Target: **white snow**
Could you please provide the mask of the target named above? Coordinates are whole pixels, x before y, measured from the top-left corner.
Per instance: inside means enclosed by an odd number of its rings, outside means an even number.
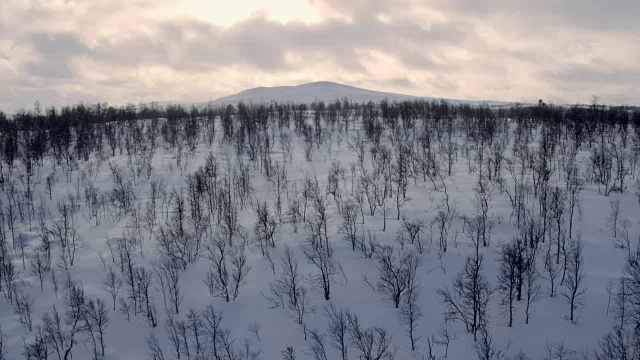
[[[547,281],[541,279],[542,299],[536,303],[530,324],[525,326],[523,304],[517,304],[514,326],[509,328],[498,307],[498,295],[494,295],[490,307],[490,328],[496,342],[502,347],[509,345],[511,350],[521,349],[533,357],[542,356],[546,342],[561,342],[578,352],[592,346],[611,329],[612,317],[606,315],[607,294],[604,287],[608,280],[619,277],[625,264],[625,250],[614,248],[604,227],[610,199],[621,199],[623,217],[633,220],[638,211],[637,199],[627,193],[602,196],[595,185],[587,184],[581,195],[581,213],[575,217],[575,231],[581,233],[585,246],[587,290],[585,304],[575,325],[567,320],[568,306],[561,296],[550,298],[547,294]],[[434,290],[451,283],[451,278],[461,270],[466,256],[473,251],[466,234],[462,233],[462,221],[454,222],[452,234],[457,233],[457,246],[450,240],[449,250],[442,255],[442,267],[439,259],[437,242],[430,243],[422,257],[420,306],[424,315],[419,321],[417,333],[421,336],[418,352],[412,354],[404,327],[398,322],[398,310],[362,281],[363,274],[374,280],[377,273],[374,259],[365,259],[361,252],[352,250],[337,232],[342,217],[331,201],[329,228],[330,241],[335,245],[335,256],[344,268],[347,284],[332,286],[332,300],[338,308],[347,308],[359,315],[365,325],[385,327],[393,336],[393,345],[398,348],[396,359],[419,359],[424,352],[427,338],[435,334],[443,319],[444,308]],[[299,357],[304,359],[307,346],[302,331],[288,311],[270,308],[268,301],[260,294],[268,292],[269,284],[274,278],[268,263],[254,246],[249,252],[249,262],[252,268],[237,300],[228,303],[210,295],[204,283],[208,260],[203,258],[190,265],[181,277],[181,288],[184,294],[180,318],[191,308],[202,311],[208,304],[224,313],[223,325],[230,329],[238,346],[246,337],[261,348],[261,359],[281,359],[280,352],[287,346],[294,346]],[[69,273],[83,285],[88,296],[102,298],[110,306],[111,300],[102,287],[105,275],[101,263],[101,256],[112,266],[106,240],[121,236],[132,225],[128,218],[117,221],[107,218],[98,226],[92,226],[83,216],[78,215],[83,244]],[[159,326],[153,330],[141,315],[131,317],[129,322],[119,311],[109,312],[111,323],[106,331],[107,359],[144,359],[147,355],[146,337],[152,332],[158,336],[168,358],[174,358],[163,325],[166,318],[161,293],[155,288],[153,292],[160,317]],[[283,159],[278,144],[273,148],[273,161],[287,162],[288,180],[301,188],[305,174],[316,175],[323,190],[331,163],[337,160],[345,169],[358,158],[347,143],[360,129],[351,129],[348,134],[334,132],[330,140],[333,145],[314,150],[312,162],[304,161],[304,141],[291,130],[293,153],[292,162]],[[297,87],[259,88],[221,99],[216,102],[258,102],[270,100],[308,102],[318,100],[328,101],[347,96],[357,101],[411,98],[341,86],[329,83],[316,83]],[[201,166],[209,153],[215,154],[221,166],[227,156],[234,164],[234,151],[230,144],[221,142],[222,130],[218,129],[214,146],[210,148],[201,141],[194,152],[185,154],[186,170],[176,169],[176,154],[159,146],[153,160],[153,178],[163,178],[169,189],[184,186],[186,175]],[[480,250],[486,256],[485,271],[492,285],[496,285],[498,243],[511,240],[518,230],[509,220],[511,210],[507,197],[497,192],[489,213],[500,220],[493,233],[491,246]],[[410,201],[402,208],[403,216],[431,221],[435,216],[443,195],[430,191],[430,184],[410,180],[408,195]],[[51,309],[52,305],[63,308],[62,290],[55,297],[51,282],[46,281],[42,293],[36,277],[23,270],[19,255],[14,261],[25,292],[35,297],[34,323],[39,324],[42,313]],[[446,179],[460,215],[472,215],[471,201],[477,174],[467,174],[466,159],[459,155],[454,177]],[[11,359],[22,357],[23,338],[29,341],[34,335],[17,322],[10,305],[3,297],[0,301],[0,321]],[[48,199],[43,179],[54,169],[48,160],[43,168],[38,168],[40,182],[36,199],[43,198],[54,215],[56,201],[76,192],[80,171],[74,171],[68,180],[58,166],[52,201]],[[278,273],[285,243],[293,250],[304,274],[314,272],[299,249],[305,233],[301,224],[299,233],[293,233],[291,225],[283,223],[277,230],[276,246],[272,254]],[[366,217],[365,227],[374,231],[379,243],[397,245],[395,237],[399,224],[394,210],[390,210],[385,233],[380,215]],[[475,359],[472,336],[457,322],[452,326],[456,337],[449,347],[449,359]],[[98,165],[98,171],[89,179],[102,192],[109,191],[113,185],[108,163],[92,156],[89,162],[80,162],[80,168],[86,170],[90,164]],[[311,297],[315,312],[309,316],[309,328],[326,331],[326,321],[321,308],[327,304],[319,291],[311,291]],[[255,198],[274,204],[273,186],[251,165]],[[137,265],[149,265],[157,256],[154,239],[144,241],[142,252],[136,259]],[[90,345],[83,336],[72,352],[74,359],[90,359]],[[241,223],[251,235],[255,217],[249,205],[241,213]],[[142,181],[133,187],[137,198],[143,204],[146,200],[150,182]],[[246,328],[254,321],[261,325],[259,342]],[[126,169],[128,159],[126,154],[107,159]],[[32,234],[37,226],[30,230],[28,224],[20,224],[20,232]],[[635,220],[631,229],[634,240],[639,232]],[[64,270],[54,266],[60,280],[64,279]],[[338,353],[328,346],[331,359],[337,359]],[[38,239],[30,235],[28,251]],[[86,204],[82,201],[80,214],[86,213]],[[440,357],[442,348],[435,348]],[[144,230],[146,240],[151,236]],[[345,185],[349,183],[348,170]],[[355,351],[349,357],[356,359]]]

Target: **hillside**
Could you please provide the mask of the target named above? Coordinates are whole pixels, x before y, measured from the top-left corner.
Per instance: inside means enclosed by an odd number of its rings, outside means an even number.
[[[332,82],[323,81],[319,82],[308,83],[296,86],[260,87],[249,89],[236,94],[223,97],[216,99],[215,104],[227,103],[232,104],[242,101],[248,103],[271,102],[269,101],[286,102],[309,103],[316,101],[332,101],[339,99],[347,98],[353,101],[360,102],[372,101],[377,102],[387,99],[400,101],[418,99],[414,96],[375,91],[354,87]]]

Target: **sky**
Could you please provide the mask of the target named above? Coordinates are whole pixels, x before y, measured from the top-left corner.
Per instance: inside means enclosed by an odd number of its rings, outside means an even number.
[[[375,90],[441,98],[533,102],[539,99],[555,103],[589,103],[596,94],[602,103],[640,106],[640,0],[628,0],[232,0],[0,0],[0,108],[6,112],[32,108],[37,100],[43,107],[79,103],[107,102],[114,105],[155,101],[201,102],[260,86],[295,85],[315,81],[331,81]]]

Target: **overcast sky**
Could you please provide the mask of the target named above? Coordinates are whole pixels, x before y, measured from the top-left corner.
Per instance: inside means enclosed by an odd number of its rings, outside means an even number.
[[[205,101],[257,86],[293,85],[313,81],[328,80],[376,90],[445,98],[521,101],[536,101],[541,98],[556,103],[587,103],[595,93],[605,103],[640,105],[640,1],[634,0],[373,0],[0,0],[0,109],[10,113],[20,108],[31,108],[37,99],[43,106],[100,101],[117,104],[157,101]]]

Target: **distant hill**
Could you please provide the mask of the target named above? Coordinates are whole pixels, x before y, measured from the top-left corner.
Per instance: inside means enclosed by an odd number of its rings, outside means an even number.
[[[276,101],[281,102],[308,103],[319,101],[329,102],[339,99],[347,98],[356,102],[369,102],[367,101],[379,102],[385,99],[398,101],[419,99],[419,97],[407,95],[375,91],[354,87],[332,82],[320,81],[294,86],[260,87],[249,89],[236,94],[223,97],[216,99],[213,103],[222,104],[234,104],[241,101],[247,103],[256,103]]]

